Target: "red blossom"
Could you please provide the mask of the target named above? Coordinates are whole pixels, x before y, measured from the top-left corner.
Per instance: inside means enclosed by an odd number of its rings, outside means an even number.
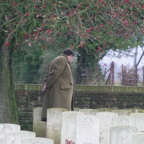
[[[35,31],[34,34],[35,34],[39,31]]]
[[[81,9],[81,5],[77,5],[78,8]]]
[[[66,141],[65,139],[66,144],[76,144],[72,141],[70,141],[66,139]]]
[[[46,49],[46,46],[44,46],[43,49]]]
[[[73,17],[73,14],[67,14],[68,17]]]
[[[25,38],[29,37],[29,34],[26,33],[24,36]]]
[[[108,65],[105,63],[104,62],[103,67]]]
[[[51,31],[52,30],[48,29],[47,33],[48,35]]]
[[[51,40],[50,43],[51,44],[53,44],[55,42]]]
[[[90,27],[90,30],[93,30],[93,27]]]
[[[95,17],[96,16],[92,15],[92,19],[95,19]]]
[[[137,22],[134,22],[132,23],[137,24]]]
[[[96,53],[102,51],[102,48],[101,47],[97,47]]]
[[[3,45],[8,46],[10,45],[10,42],[8,42]]]
[[[26,16],[29,16],[29,13],[26,12]]]
[[[67,14],[68,17],[70,17],[70,14]]]
[[[86,35],[86,38],[89,39],[91,37],[88,35]]]
[[[130,0],[125,0],[126,3],[130,2],[128,1]]]
[[[68,31],[69,36],[71,33],[71,31]]]
[[[87,33],[91,33],[91,28],[89,28],[87,29],[86,30]]]
[[[124,24],[127,28],[128,26],[128,21],[126,20],[124,20],[123,26]]]
[[[72,13],[74,13],[76,12],[72,9],[71,8]]]

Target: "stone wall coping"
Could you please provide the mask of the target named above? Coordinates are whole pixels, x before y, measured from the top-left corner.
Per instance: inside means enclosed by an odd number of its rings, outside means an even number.
[[[112,92],[127,93],[144,93],[144,87],[134,86],[87,86],[75,85],[74,87],[74,91],[77,92],[93,92],[91,93],[96,92]],[[16,91],[20,90],[25,91],[41,91],[42,89],[42,84],[15,84],[15,89]]]

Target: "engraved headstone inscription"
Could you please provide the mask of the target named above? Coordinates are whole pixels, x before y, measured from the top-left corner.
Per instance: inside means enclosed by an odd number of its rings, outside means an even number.
[[[47,126],[46,137],[54,140],[54,144],[60,144],[61,142],[61,133],[62,117],[62,112],[68,111],[66,110],[68,109],[56,108],[49,108],[51,109],[47,109]]]
[[[136,127],[130,126],[112,126],[110,129],[110,144],[131,144],[132,142],[132,134],[137,133],[137,131],[138,131]]]
[[[135,133],[137,134],[133,134],[132,137],[132,144],[144,144],[144,133]]]
[[[143,132],[144,130],[144,113],[131,113],[130,115],[135,121],[135,125],[138,129],[138,132]]]
[[[134,118],[133,118],[130,116],[116,116],[118,117],[113,117],[112,122],[112,126],[135,126],[135,122]]]
[[[110,144],[110,128],[112,125],[112,121],[113,117],[119,116],[118,115],[118,114],[111,112],[99,112],[95,114],[97,115],[95,116],[99,117],[100,121],[99,129],[99,133],[100,137],[99,136],[100,142],[98,143],[103,144]]]
[[[69,112],[63,112],[62,115],[62,123],[61,138],[61,144],[65,144],[66,140],[70,141],[75,142],[75,140],[76,134],[75,136],[76,130],[76,116],[81,115],[83,115],[83,113],[79,112],[71,111],[67,111]]]
[[[91,115],[80,115],[82,116],[77,116],[76,119],[76,144],[99,144],[99,118],[95,116]]]

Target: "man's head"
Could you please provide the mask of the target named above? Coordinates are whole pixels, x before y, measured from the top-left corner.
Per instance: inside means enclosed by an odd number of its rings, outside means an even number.
[[[74,55],[73,51],[70,49],[66,49],[63,51],[63,55],[64,53],[68,58],[69,62],[72,62]]]

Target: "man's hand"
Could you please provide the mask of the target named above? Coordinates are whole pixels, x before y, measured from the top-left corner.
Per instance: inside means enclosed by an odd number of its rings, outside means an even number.
[[[46,82],[45,84],[44,82],[42,91],[45,92],[46,90]]]

